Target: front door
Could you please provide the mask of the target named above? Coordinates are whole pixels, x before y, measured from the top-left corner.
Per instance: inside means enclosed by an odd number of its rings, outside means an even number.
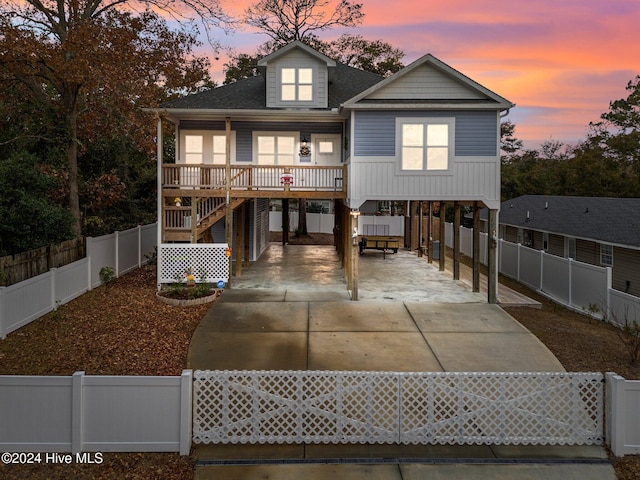
[[[341,161],[341,153],[340,144],[341,134],[314,134],[311,136],[312,140],[312,147],[311,152],[313,164],[320,166],[333,166],[340,165]]]

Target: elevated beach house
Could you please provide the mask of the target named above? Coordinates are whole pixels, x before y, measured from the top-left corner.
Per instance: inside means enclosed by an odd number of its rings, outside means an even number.
[[[270,199],[281,199],[284,209],[292,199],[329,199],[335,202],[337,248],[350,283],[356,273],[352,264],[354,235],[359,209],[366,201],[404,201],[431,208],[432,202],[452,206],[458,220],[460,205],[473,205],[477,218],[481,207],[488,207],[490,227],[495,236],[500,199],[500,119],[514,104],[428,54],[387,78],[343,65],[300,42],[293,42],[259,61],[260,75],[164,104],[158,111],[159,246],[196,246],[206,251],[208,245],[229,243],[228,258],[203,262],[210,272],[228,261],[228,282],[268,247],[268,212]],[[160,284],[179,270],[183,253],[159,255]],[[490,302],[496,302],[495,242],[489,242]],[[174,125],[175,155],[163,151],[165,122]]]

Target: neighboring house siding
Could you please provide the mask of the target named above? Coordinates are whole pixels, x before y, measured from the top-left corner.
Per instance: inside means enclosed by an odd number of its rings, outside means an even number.
[[[418,117],[455,118],[455,156],[497,156],[497,129],[498,121],[496,112],[492,111],[364,111],[355,113],[355,135],[354,156],[395,156],[396,124],[396,117]]]
[[[533,231],[532,234],[532,238],[533,242],[532,247],[533,248],[537,250],[542,250],[544,249],[543,238],[543,232]]]
[[[576,242],[576,260],[580,262],[587,263],[594,265],[600,265],[600,247],[598,243],[592,241],[577,239]]]
[[[453,80],[450,76],[443,73],[439,70],[429,65],[422,65],[389,85],[380,89],[367,97],[369,99],[389,99],[406,100],[407,98],[416,99],[435,99],[450,100],[454,99],[459,100],[466,99],[470,100],[487,99],[481,93]]]
[[[640,250],[625,249],[620,247],[614,247],[613,252],[613,259],[612,280],[613,288],[636,296],[640,296]],[[627,289],[627,280],[630,286]]]
[[[517,228],[509,226],[507,226],[505,232],[505,237],[502,239],[504,240],[511,243],[517,243]]]
[[[559,256],[564,257],[564,236],[560,235],[550,234],[549,237],[549,248],[548,253]]]
[[[253,159],[252,143],[254,131],[275,131],[282,132],[293,131],[300,132],[300,136],[311,140],[311,134],[342,134],[344,125],[340,122],[321,122],[317,123],[307,122],[258,122],[236,121],[231,120],[231,129],[236,132],[236,158],[238,163],[251,163]],[[215,130],[219,131],[225,129],[225,121],[210,121],[190,120],[188,121],[182,121],[180,125],[180,130]]]

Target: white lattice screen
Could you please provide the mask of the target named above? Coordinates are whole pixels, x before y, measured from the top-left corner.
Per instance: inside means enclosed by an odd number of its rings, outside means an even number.
[[[195,371],[194,378],[193,442],[198,443],[391,443],[416,444],[600,445],[603,438],[603,375],[587,373],[421,373],[302,371]]]
[[[217,282],[221,280],[228,282],[229,276],[229,260],[225,253],[229,244],[161,244],[158,249],[159,283],[171,283],[177,280],[184,280],[184,273],[188,268],[195,275],[196,281]]]

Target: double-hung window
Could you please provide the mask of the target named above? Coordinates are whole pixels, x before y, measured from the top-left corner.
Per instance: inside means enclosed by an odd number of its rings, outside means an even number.
[[[445,118],[441,119],[435,118],[398,118],[396,136],[401,170],[411,172],[448,171],[450,167],[453,145],[454,123],[453,119]]]
[[[280,74],[280,101],[313,101],[313,69],[304,67],[286,67],[281,69]]]
[[[613,246],[606,244],[600,244],[600,262],[602,266],[608,266],[613,267]]]
[[[295,156],[296,134],[282,134],[256,133],[257,159],[258,165],[293,165]]]

